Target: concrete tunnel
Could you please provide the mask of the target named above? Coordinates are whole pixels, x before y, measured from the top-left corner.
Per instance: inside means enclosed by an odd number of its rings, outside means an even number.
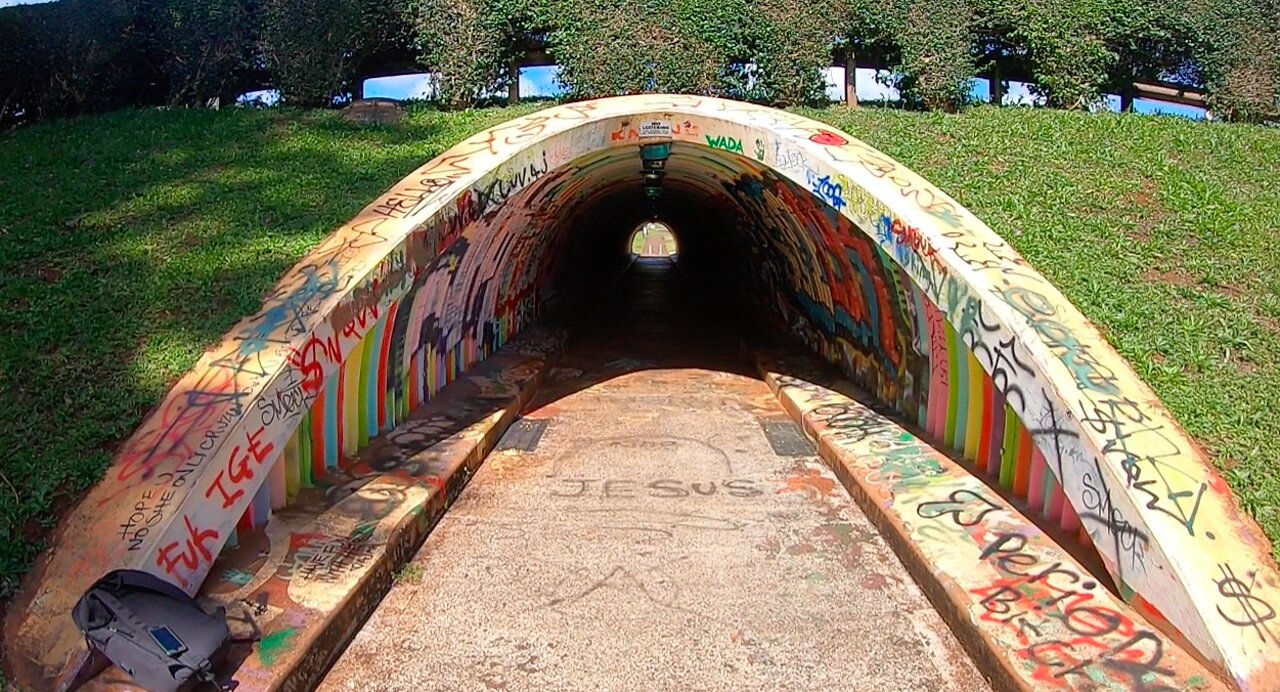
[[[1108,576],[1120,599],[1241,689],[1265,689],[1280,667],[1274,636],[1266,628],[1280,599],[1280,583],[1263,534],[1239,507],[1207,458],[1096,329],[1042,276],[969,211],[897,162],[845,133],[792,113],[712,98],[647,95],[568,104],[512,120],[471,137],[409,175],[291,269],[257,314],[243,320],[170,392],[121,450],[108,476],[66,521],[62,540],[5,624],[31,678],[54,679],[80,667],[79,634],[57,617],[92,580],[84,564],[147,568],[195,593],[220,550],[238,531],[260,526],[301,487],[317,479],[477,365],[547,320],[572,320],[629,265],[631,233],[655,217],[677,237],[679,270],[752,338],[793,340],[840,369],[884,410],[1013,499],[1024,512]],[[163,495],[168,510],[147,531],[93,540]],[[669,148],[657,199],[644,194],[642,147]],[[821,423],[845,438],[858,437],[860,423],[836,412]]]

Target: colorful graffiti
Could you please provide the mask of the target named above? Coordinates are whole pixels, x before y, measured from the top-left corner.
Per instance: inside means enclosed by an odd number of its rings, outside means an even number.
[[[123,446],[109,475],[65,521],[62,541],[6,623],[11,658],[51,679],[68,674],[84,644],[64,616],[85,586],[106,567],[143,567],[194,591],[237,529],[260,527],[295,495],[310,487],[531,324],[552,296],[575,225],[595,202],[638,182],[636,144],[653,132],[669,132],[673,144],[666,185],[706,199],[707,209],[736,222],[740,240],[724,245],[727,258],[742,268],[740,289],[822,355],[931,437],[1016,494],[1032,511],[1094,546],[1127,601],[1139,604],[1156,624],[1180,633],[1201,655],[1246,689],[1280,673],[1280,652],[1272,622],[1280,595],[1280,579],[1261,531],[1240,509],[1204,455],[1092,325],[996,234],[954,201],[888,157],[848,135],[792,113],[706,97],[649,95],[570,104],[518,118],[475,135],[415,171],[326,239],[284,276],[258,313],[243,320],[176,385]]]
[[[981,658],[996,659],[984,669],[998,688],[1046,690],[1202,690],[1226,688],[1169,637],[1152,627],[1135,609],[1121,602],[1048,535],[966,469],[885,416],[848,395],[827,388],[820,367],[792,357],[784,361],[764,352],[756,354],[759,369],[789,411],[817,441],[824,457],[877,526],[884,528],[900,558],[911,568],[934,603]],[[973,643],[978,637],[990,643],[986,646]]]

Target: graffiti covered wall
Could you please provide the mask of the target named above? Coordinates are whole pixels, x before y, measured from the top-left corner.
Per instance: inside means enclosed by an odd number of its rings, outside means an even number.
[[[558,106],[479,133],[414,172],[328,238],[284,277],[258,313],[239,323],[162,401],[120,451],[108,476],[66,521],[63,540],[38,573],[29,602],[9,617],[10,655],[51,678],[66,674],[82,651],[82,639],[63,617],[84,587],[109,566],[148,569],[194,592],[235,529],[260,526],[298,490],[311,484],[535,320],[556,285],[577,226],[592,205],[638,186],[636,145],[657,130],[674,141],[667,184],[701,199],[739,234],[714,240],[742,268],[737,287],[907,419],[1022,498],[1030,509],[1094,545],[1124,596],[1155,621],[1169,624],[1206,658],[1246,688],[1280,672],[1280,657],[1271,628],[1280,587],[1266,540],[1239,508],[1202,453],[1128,367],[1066,299],[994,233],[954,201],[884,155],[851,137],[798,115],[724,100],[654,94]]]

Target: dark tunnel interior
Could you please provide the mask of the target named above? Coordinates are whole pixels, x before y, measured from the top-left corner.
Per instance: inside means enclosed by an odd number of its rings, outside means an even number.
[[[801,316],[806,302],[799,294],[776,300],[794,282],[805,283],[796,272],[824,271],[809,235],[824,223],[839,223],[841,217],[806,190],[743,157],[701,147],[675,144],[656,200],[646,196],[639,152],[634,149],[594,154],[550,174],[551,183],[535,183],[529,193],[558,191],[557,178],[589,175],[578,200],[571,206],[555,198],[563,213],[553,215],[547,231],[561,249],[556,256],[541,260],[553,264],[551,294],[558,298],[547,305],[543,317],[571,321],[610,309],[599,297],[618,294],[608,290],[635,259],[630,251],[629,238],[645,221],[656,220],[669,227],[679,251],[671,270],[679,272],[696,290],[703,308],[752,332],[787,330]],[[650,263],[650,273],[662,263]]]
[[[744,335],[754,344],[815,353],[866,391],[862,396],[955,459],[977,459],[991,488],[1026,505],[1027,483],[1012,470],[1029,465],[1033,444],[1020,425],[1012,441],[978,450],[976,421],[966,421],[965,385],[938,383],[933,359],[947,359],[953,373],[969,365],[974,384],[984,377],[968,347],[936,305],[938,287],[921,287],[884,247],[911,248],[914,230],[883,215],[873,227],[860,227],[838,208],[854,203],[850,182],[809,175],[809,189],[739,151],[677,142],[671,146],[658,195],[647,195],[640,146],[604,148],[552,170],[539,170],[523,188],[475,224],[461,266],[486,257],[488,264],[452,274],[449,292],[468,296],[470,332],[482,331],[488,320],[505,327],[490,343],[498,346],[524,326],[545,320],[569,325],[570,342],[630,339],[638,347],[666,344],[654,367],[708,367],[745,372],[752,369],[740,353]],[[670,227],[680,251],[674,260],[634,257],[629,242],[637,227],[652,219]],[[1106,572],[1083,530],[1056,517],[1041,523],[1102,576]],[[1048,515],[1051,499],[1064,493],[1047,473],[1038,508]],[[492,317],[483,315],[486,301],[497,301]],[[856,218],[872,217],[871,209],[854,209]],[[482,344],[476,360],[493,351]],[[439,346],[449,349],[449,336],[443,335]]]

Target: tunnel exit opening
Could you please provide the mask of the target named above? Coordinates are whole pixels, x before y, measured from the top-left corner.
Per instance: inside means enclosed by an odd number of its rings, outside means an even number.
[[[662,257],[673,258],[677,255],[678,249],[677,240],[670,227],[660,222],[650,221],[643,224],[635,230],[630,240],[629,245],[632,254],[637,257]]]

